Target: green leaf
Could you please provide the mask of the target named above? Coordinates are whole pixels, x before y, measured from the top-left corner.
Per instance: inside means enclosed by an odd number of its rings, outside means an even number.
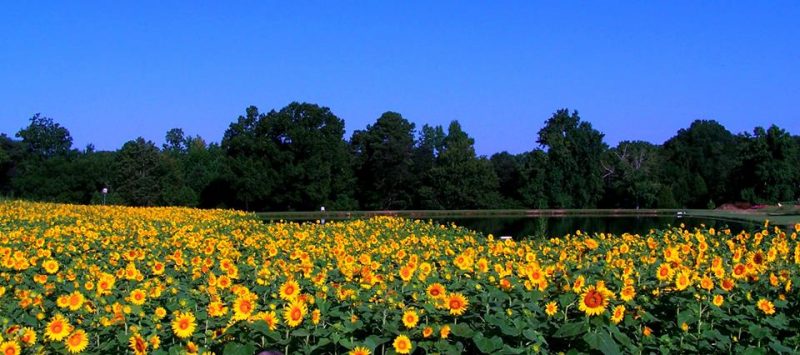
[[[364,345],[368,348],[374,353],[375,349],[380,345],[385,343],[390,340],[390,338],[382,337],[376,335],[372,335],[368,337],[364,340]]]
[[[459,323],[461,324],[455,324],[451,326],[451,333],[456,336],[461,337],[467,338],[471,337],[474,333],[474,331],[467,325],[463,323]]]
[[[578,336],[586,331],[586,324],[583,322],[575,322],[571,323],[567,323],[558,328],[556,332],[552,335],[555,337],[564,338],[570,338]]]
[[[591,332],[584,335],[583,340],[588,344],[591,349],[600,351],[604,354],[620,354],[621,351],[618,345],[609,333],[603,330],[600,330],[596,332]]]
[[[782,344],[781,342],[777,341],[773,341],[769,343],[769,347],[773,350],[778,353],[794,353],[793,349]]]
[[[227,343],[223,350],[223,355],[251,355],[255,353],[255,345],[251,344]]]
[[[478,333],[473,337],[473,341],[481,352],[486,353],[493,353],[503,348],[503,341],[500,337],[496,336],[489,338],[484,337],[482,333]]]
[[[310,334],[310,332],[308,330],[304,329],[298,329],[291,332],[291,336],[304,337],[309,336]]]

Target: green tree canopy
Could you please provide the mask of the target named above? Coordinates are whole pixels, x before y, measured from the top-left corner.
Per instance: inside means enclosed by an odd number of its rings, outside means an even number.
[[[539,131],[537,142],[547,150],[547,164],[548,168],[546,182],[548,186],[548,200],[551,207],[562,208],[591,208],[596,206],[602,194],[603,183],[599,164],[602,154],[607,148],[603,140],[603,134],[593,128],[591,124],[580,119],[577,110],[571,113],[566,109],[561,109],[556,112],[545,122],[545,126]]]
[[[384,209],[406,209],[412,207],[414,195],[415,177],[413,170],[414,156],[414,125],[395,112],[386,112],[378,119],[374,125],[368,125],[365,130],[358,130],[354,132],[350,142],[354,156],[355,175],[357,179],[357,197],[361,204],[362,208],[371,210]]]

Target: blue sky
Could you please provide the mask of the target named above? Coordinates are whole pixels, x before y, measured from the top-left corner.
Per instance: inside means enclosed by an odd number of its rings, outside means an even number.
[[[308,101],[328,107],[346,122],[348,140],[354,129],[363,129],[386,110],[398,111],[419,127],[424,123],[446,125],[456,118],[476,141],[477,153],[486,155],[505,150],[516,154],[536,147],[536,132],[557,108],[575,109],[605,135],[611,146],[621,140],[640,139],[661,143],[696,119],[715,119],[735,133],[773,124],[800,135],[800,20],[800,1],[684,1],[528,2],[335,1],[291,2],[56,1],[52,2],[9,2],[0,11],[0,132],[13,135],[38,111],[69,128],[78,149],[92,142],[99,149],[117,149],[126,141],[141,136],[161,144],[165,131],[176,126],[212,141],[219,141],[228,125],[251,104],[264,111],[281,108],[292,101]]]

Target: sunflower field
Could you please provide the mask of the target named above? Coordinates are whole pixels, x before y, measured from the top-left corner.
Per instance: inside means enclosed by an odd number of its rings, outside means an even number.
[[[765,223],[762,231],[743,231],[671,228],[638,235],[574,234],[546,239],[503,241],[454,226],[390,217],[327,223],[263,223],[254,215],[232,211],[173,208],[141,208],[86,206],[7,201],[0,203],[0,355],[27,353],[182,354],[186,353],[253,354],[261,352],[342,354],[599,352],[608,353],[677,352],[797,352],[800,347],[800,307],[798,271],[800,260],[799,225],[782,229]]]

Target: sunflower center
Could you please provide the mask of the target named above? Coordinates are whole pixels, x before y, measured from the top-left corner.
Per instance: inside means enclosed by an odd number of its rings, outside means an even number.
[[[181,330],[185,330],[189,328],[190,324],[189,320],[187,319],[181,319],[178,325]]]
[[[51,330],[52,332],[58,334],[59,332],[60,334],[63,329],[63,324],[60,323],[62,322],[57,322],[52,325],[51,326]]]
[[[451,309],[460,309],[462,306],[462,304],[460,300],[456,299],[452,299],[451,301],[450,299],[449,305]]]
[[[291,316],[292,320],[298,320],[302,317],[302,313],[300,309],[298,308],[294,308],[293,310],[292,308]]]
[[[595,291],[592,291],[588,292],[584,299],[584,302],[587,307],[594,308],[601,306],[601,305],[603,301],[603,296],[599,293]]]
[[[243,301],[240,306],[240,311],[241,309],[242,313],[249,313],[252,309],[252,304],[248,301]]]
[[[76,335],[69,338],[69,344],[73,346],[77,346],[81,344],[82,338],[81,336],[76,334]]]
[[[135,340],[135,350],[138,352],[144,352],[146,349],[145,344],[143,340],[137,337]]]

